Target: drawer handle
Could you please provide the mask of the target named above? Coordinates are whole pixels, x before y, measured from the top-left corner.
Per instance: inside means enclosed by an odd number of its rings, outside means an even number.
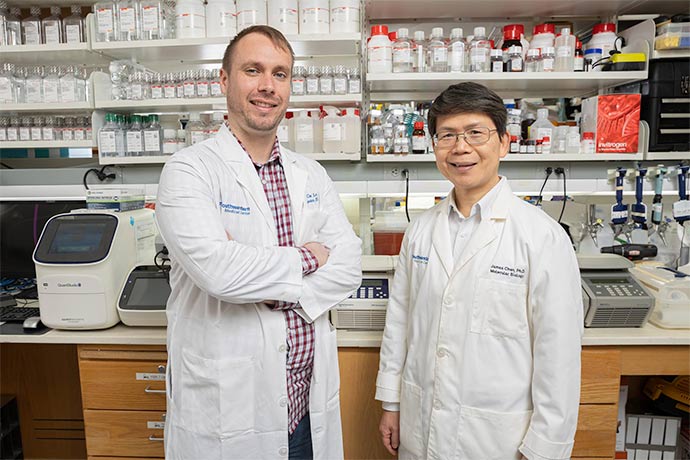
[[[165,394],[166,392],[166,390],[161,390],[151,389],[150,386],[147,386],[144,390],[145,393],[154,394]]]
[[[162,442],[164,441],[164,437],[158,437],[151,435],[150,434],[149,439],[148,437],[149,441],[158,442]]]

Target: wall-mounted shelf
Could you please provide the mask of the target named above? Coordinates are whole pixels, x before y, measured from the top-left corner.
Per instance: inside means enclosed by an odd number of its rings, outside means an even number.
[[[361,155],[358,151],[358,153],[304,153],[300,155],[318,161],[358,161],[361,159]]]
[[[108,57],[91,51],[89,43],[83,42],[84,43],[64,44],[17,45],[13,46],[4,46],[0,47],[0,61],[13,63],[17,65],[63,65],[67,63],[94,65],[106,64],[111,60]]]
[[[45,140],[37,141],[6,141],[0,142],[0,149],[21,148],[31,148],[35,149],[44,148],[91,148],[95,147],[95,140],[71,140],[73,141],[55,140],[51,141]]]
[[[645,160],[655,161],[666,160],[681,160],[690,161],[690,152],[647,152],[645,155]]]
[[[366,159],[367,163],[382,162],[415,162],[413,163],[422,162],[434,162],[436,157],[432,154],[409,154],[405,155],[395,154],[367,154]]]
[[[114,110],[118,109],[123,111],[142,112],[180,112],[199,111],[226,110],[226,101],[225,97],[217,97],[213,98],[192,98],[186,99],[182,98],[168,99],[128,100],[97,100],[94,106],[99,109]]]
[[[58,103],[36,103],[4,104],[0,105],[0,113],[19,112],[43,112],[41,113],[76,112],[82,110],[91,110],[94,108],[93,103],[89,101],[90,102]]]
[[[680,49],[676,50],[654,50],[652,54],[651,59],[661,59],[684,58],[690,58],[690,49]]]
[[[99,157],[99,164],[161,164],[166,162],[172,155],[163,155],[161,156],[120,157]],[[360,154],[330,153],[311,153],[309,154],[301,154],[306,157],[318,161],[360,161]],[[3,145],[0,142],[0,147]]]
[[[339,107],[347,106],[347,107],[360,105],[362,101],[362,94],[347,94],[343,95],[308,95],[302,96],[292,95],[290,99],[290,108],[302,108],[311,107],[316,108],[320,105],[331,105]]]
[[[538,155],[534,154],[509,154],[500,161],[504,162],[543,162],[558,161],[565,162],[600,161],[638,161],[643,160],[643,152],[636,153],[604,154],[601,153],[593,154],[542,154]]]
[[[629,83],[647,78],[647,71],[629,71],[625,72],[582,72],[522,73],[516,74],[502,73],[401,73],[367,74],[367,83],[370,89],[372,101],[384,101],[409,100],[409,92],[415,92],[415,99],[432,99],[449,86],[462,81],[471,81],[482,83],[502,96],[509,97],[567,97],[580,96],[610,87]]]

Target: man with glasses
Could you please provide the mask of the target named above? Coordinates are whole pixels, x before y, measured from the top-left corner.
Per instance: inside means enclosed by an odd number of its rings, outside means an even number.
[[[539,209],[514,196],[505,177],[498,176],[499,163],[509,150],[509,137],[506,132],[507,113],[498,95],[481,85],[469,82],[450,86],[433,102],[429,115],[429,129],[433,137],[437,168],[455,186],[448,197],[414,221],[405,234],[393,283],[382,344],[376,394],[385,409],[379,426],[385,447],[401,459],[420,458],[484,460],[529,459],[570,459],[577,422],[580,382],[580,356],[583,319],[579,270],[568,236],[556,222]]]

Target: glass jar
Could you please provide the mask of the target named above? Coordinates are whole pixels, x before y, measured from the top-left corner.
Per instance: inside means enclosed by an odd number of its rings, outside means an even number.
[[[541,71],[541,65],[542,61],[541,56],[541,50],[538,48],[534,48],[527,51],[527,56],[525,62],[525,72],[529,72],[532,73]]]

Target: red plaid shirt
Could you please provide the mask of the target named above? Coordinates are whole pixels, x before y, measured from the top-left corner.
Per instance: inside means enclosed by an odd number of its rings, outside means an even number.
[[[306,321],[293,310],[300,305],[279,301],[273,308],[284,312],[287,329],[287,355],[286,360],[288,404],[288,430],[291,435],[303,417],[308,413],[309,393],[313,368],[314,350],[314,326]],[[280,246],[294,247],[291,203],[281,157],[279,140],[276,138],[269,160],[263,165],[253,162],[263,185],[265,194],[274,219]],[[299,246],[302,257],[303,276],[318,270],[318,261],[308,249]],[[242,147],[242,143],[237,139]]]

